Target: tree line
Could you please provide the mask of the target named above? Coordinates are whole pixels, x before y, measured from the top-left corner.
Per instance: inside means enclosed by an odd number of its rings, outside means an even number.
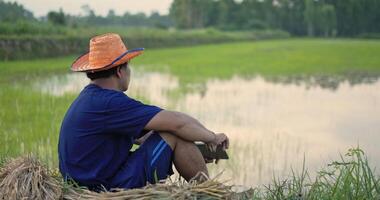
[[[134,27],[138,26],[149,27],[164,28],[175,27],[179,29],[183,29],[206,28],[211,27],[223,30],[270,30],[276,29],[286,31],[295,36],[324,36],[328,37],[333,36],[348,37],[357,36],[365,34],[380,34],[380,0],[173,0],[168,15],[164,15],[154,12],[149,15],[142,13],[133,14],[128,12],[117,16],[114,10],[110,10],[106,16],[97,15],[91,7],[85,4],[81,7],[85,14],[82,16],[76,16],[67,14],[61,9],[58,11],[50,11],[46,16],[39,18],[34,17],[32,12],[28,11],[20,4],[0,0],[0,24],[5,23],[17,25],[16,21],[51,24],[57,26],[73,27],[72,28],[87,26],[113,26]]]
[[[261,29],[281,29],[287,31],[293,35],[301,36],[305,35],[314,36],[356,36],[360,34],[373,33],[380,33],[380,0],[238,0],[174,0],[170,9],[170,16],[175,21],[175,25],[179,28],[187,29],[209,27],[215,27],[228,30]]]
[[[83,5],[81,8],[85,14],[82,16],[71,15],[66,13],[61,9],[57,11],[49,11],[46,16],[36,18],[31,11],[25,9],[22,5],[15,2],[5,2],[0,0],[0,23],[19,24],[24,24],[25,22],[36,23],[42,23],[60,26],[64,26],[73,28],[91,26],[116,26],[137,27],[141,26],[145,27],[166,28],[174,26],[172,19],[167,15],[161,15],[157,12],[152,12],[149,16],[142,12],[134,14],[127,12],[121,15],[116,15],[115,11],[111,9],[106,16],[97,15],[89,5]]]

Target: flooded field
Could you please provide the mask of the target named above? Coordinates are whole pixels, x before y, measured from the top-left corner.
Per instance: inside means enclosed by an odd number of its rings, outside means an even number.
[[[212,176],[222,172],[222,178],[232,184],[241,184],[255,188],[274,183],[272,179],[276,177],[279,184],[286,180],[295,180],[301,189],[310,190],[309,183],[319,179],[313,185],[329,194],[339,187],[347,191],[357,192],[345,181],[335,181],[337,177],[348,177],[348,181],[364,187],[378,183],[378,170],[374,171],[372,178],[366,175],[370,172],[366,167],[380,167],[379,148],[378,143],[380,135],[380,59],[377,55],[380,50],[380,42],[376,40],[354,40],[290,39],[172,48],[149,50],[135,62],[131,62],[132,72],[132,79],[128,95],[141,101],[159,106],[165,109],[182,111],[196,117],[211,130],[228,134],[231,138],[230,159],[220,161],[219,165],[209,165]],[[31,153],[38,156],[41,161],[51,169],[57,169],[58,162],[57,144],[61,122],[67,109],[78,94],[89,82],[84,74],[69,73],[69,67],[75,57],[70,56],[58,58],[0,62],[0,166],[4,157],[15,157]],[[351,156],[360,150],[347,151],[351,148],[359,146],[369,159],[359,157],[356,163],[362,164],[336,162],[328,167],[336,171],[336,176],[331,176],[331,171],[323,171],[329,163],[340,160],[340,153],[351,152]],[[301,177],[291,171],[301,172],[304,163],[310,175],[322,174],[319,178],[301,183]],[[354,170],[351,166],[362,169],[363,173],[350,174]],[[369,191],[364,188],[366,199],[375,189]],[[281,185],[273,188],[277,190],[282,189]],[[317,199],[323,199],[317,191]]]
[[[269,183],[274,176],[286,178],[292,170],[301,171],[304,160],[307,167],[312,173],[336,158],[350,148],[359,146],[367,153],[370,163],[375,167],[380,167],[378,142],[380,138],[380,81],[375,77],[363,76],[359,79],[350,77],[324,77],[322,82],[320,77],[292,77],[264,78],[260,76],[246,77],[234,76],[230,79],[222,79],[210,78],[205,83],[184,85],[179,82],[178,77],[167,73],[133,71],[131,85],[127,95],[170,110],[178,110],[189,114],[200,120],[207,127],[216,132],[224,132],[230,136],[232,145],[229,151],[230,159],[221,161],[218,165],[210,165],[211,173],[215,175],[223,171],[222,177],[235,184],[253,185]],[[53,96],[76,95],[88,83],[88,79],[82,74],[68,74],[39,80],[33,84],[33,89]]]

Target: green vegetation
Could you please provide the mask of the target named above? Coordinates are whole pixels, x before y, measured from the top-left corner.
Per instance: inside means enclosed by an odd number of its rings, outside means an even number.
[[[320,74],[335,75],[351,73],[379,73],[379,60],[376,55],[380,48],[380,42],[366,40],[362,41],[358,40],[323,40],[299,39],[297,40],[279,40],[213,45],[208,45],[189,48],[179,48],[147,51],[136,63],[143,65],[149,70],[168,70],[172,73],[189,82],[195,82],[209,77],[228,78],[236,74],[243,75],[248,75],[260,74],[265,76],[288,75],[296,75],[305,74],[310,75]]]
[[[0,102],[2,106],[0,113],[0,117],[1,121],[0,126],[1,131],[0,133],[1,137],[0,144],[2,147],[0,150],[0,155],[13,157],[28,152],[32,152],[40,157],[44,162],[50,166],[57,166],[57,150],[56,150],[60,125],[64,115],[70,104],[76,96],[72,95],[65,95],[61,97],[56,97],[33,90],[33,88],[26,86],[17,87],[7,86],[5,84],[1,84],[0,95],[1,97]]]
[[[179,78],[179,90],[169,94],[176,97],[191,90],[198,89],[193,84],[203,84],[211,78],[228,79],[236,75],[249,78],[258,75],[270,80],[288,82],[281,77],[297,77],[303,79],[319,77],[316,81],[323,85],[329,84],[325,77],[333,77],[336,82],[347,80],[352,84],[365,82],[369,77],[376,81],[380,75],[380,41],[375,40],[321,39],[287,39],[291,36],[380,38],[380,28],[377,24],[380,19],[380,4],[378,0],[286,0],[281,1],[263,0],[173,0],[168,16],[153,13],[149,16],[142,13],[117,15],[111,9],[107,16],[99,16],[86,4],[82,8],[86,15],[80,16],[67,15],[63,10],[51,11],[45,16],[38,19],[21,5],[0,0],[0,167],[5,163],[5,158],[17,156],[32,152],[51,168],[57,169],[57,145],[60,125],[66,111],[77,94],[65,94],[61,96],[54,96],[40,91],[34,81],[56,75],[63,75],[68,73],[71,64],[77,56],[88,50],[88,41],[92,36],[110,32],[119,33],[130,48],[143,47],[147,48],[144,55],[133,61],[133,67],[143,71],[167,72]],[[311,177],[306,169],[299,173],[294,172],[288,179],[282,180],[275,178],[270,185],[253,189],[253,199],[380,199],[380,179],[371,168],[363,152],[358,148],[350,150],[340,161],[333,162],[326,168],[319,171],[316,177]],[[277,39],[279,40],[257,41],[262,39]]]
[[[266,0],[242,0],[238,1],[230,0],[174,0],[170,7],[170,11],[168,15],[164,15],[154,12],[149,15],[142,13],[133,14],[126,12],[121,15],[117,15],[111,8],[106,16],[97,15],[93,9],[88,5],[83,5],[81,8],[84,13],[82,16],[75,16],[66,14],[62,9],[58,11],[50,11],[43,20],[35,18],[32,13],[16,3],[6,2],[0,0],[0,23],[4,22],[14,24],[18,21],[24,21],[36,23],[53,25],[56,27],[70,27],[68,28],[87,27],[117,26],[126,27],[146,27],[162,29],[166,29],[175,27],[180,29],[209,28],[215,28],[225,30],[282,30],[297,36],[344,37],[353,37],[377,34],[380,32],[380,26],[377,25],[380,18],[380,3],[376,0],[361,0],[359,4],[357,0],[284,0],[280,1]],[[23,32],[15,31],[14,34],[25,34],[36,33],[23,28]]]
[[[1,76],[0,81],[14,79],[15,76],[21,78],[26,76],[35,75],[39,74],[39,75],[51,72],[69,72],[69,68],[71,63],[75,60],[76,56],[67,56],[69,57],[54,58],[50,58],[38,60],[24,60],[16,61],[0,62],[0,68]]]
[[[380,62],[376,54],[380,49],[380,42],[371,40],[326,40],[304,39],[294,39],[290,40],[280,40],[211,45],[205,45],[194,47],[169,48],[163,49],[147,49],[145,53],[133,62],[137,67],[152,71],[167,71],[179,77],[181,83],[198,83],[203,82],[211,77],[220,78],[229,78],[237,74],[243,76],[252,76],[259,74],[269,77],[281,76],[285,75],[289,76],[306,75],[375,75],[380,73],[378,63]],[[70,65],[76,56],[70,56],[56,59],[49,59],[26,61],[20,61],[4,62],[0,63],[0,72],[4,78],[12,79],[15,76],[22,77],[26,76],[20,72],[27,72],[27,76],[50,72],[68,72]]]
[[[314,75],[318,74],[327,75],[346,75],[352,73],[376,74],[380,73],[379,65],[380,61],[376,53],[380,51],[380,42],[373,40],[350,40],[336,39],[332,40],[310,39],[290,39],[286,40],[279,40],[210,45],[205,45],[193,47],[168,48],[162,49],[146,49],[145,53],[132,62],[138,67],[153,71],[167,71],[179,77],[182,81],[189,82],[196,82],[204,80],[211,77],[224,78],[229,78],[236,74],[244,76],[251,76],[257,74],[268,76],[295,75]],[[25,71],[29,75],[50,72],[65,72],[69,71],[69,67],[75,58],[75,56],[70,56],[56,59],[49,59],[26,61],[22,61],[0,62],[0,73],[3,79],[7,77],[16,76]]]
[[[252,188],[242,193],[234,193],[229,186],[218,181],[218,179],[211,179],[201,184],[187,183],[180,180],[166,184],[160,183],[135,190],[120,190],[109,192],[99,193],[91,192],[83,187],[79,187],[74,183],[66,183],[61,181],[60,175],[51,170],[45,168],[38,160],[33,157],[22,157],[5,162],[0,164],[0,171],[1,195],[9,197],[21,197],[46,196],[54,196],[55,198],[76,199],[81,195],[86,199],[131,199],[143,196],[155,199],[194,199],[241,199],[264,200],[294,199],[325,200],[345,200],[350,199],[357,200],[361,199],[374,200],[380,198],[380,178],[371,167],[365,154],[360,148],[351,148],[343,157],[341,154],[341,160],[334,161],[326,167],[320,170],[315,177],[311,177],[305,167],[305,160],[303,170],[299,173],[292,171],[291,175],[285,179],[280,180],[274,176],[272,183],[265,185]],[[37,186],[43,185],[44,190]]]
[[[142,70],[162,72],[168,72],[178,77],[182,86],[195,83],[201,83],[211,78],[229,78],[235,75],[246,76],[252,76],[259,74],[265,77],[303,75],[308,75],[312,76],[320,74],[336,76],[344,76],[350,73],[380,75],[380,61],[376,53],[380,51],[380,42],[373,40],[330,40],[308,39],[289,39],[279,40],[208,45],[189,47],[158,49],[147,49],[145,54],[133,61],[133,66]],[[56,151],[60,124],[67,109],[75,97],[75,94],[66,94],[62,96],[54,96],[42,93],[33,84],[35,80],[57,74],[65,74],[69,71],[69,67],[75,56],[61,57],[63,58],[37,60],[0,62],[0,102],[2,106],[0,110],[0,164],[4,157],[14,157],[29,152],[34,152],[45,163],[52,167],[57,167],[57,155]],[[331,199],[374,199],[379,198],[379,179],[370,168],[361,150],[355,149],[349,152],[344,160],[332,163],[328,168],[321,171],[315,179],[308,176],[306,169],[300,174],[295,173],[285,181],[275,179],[273,183],[263,188],[254,188],[254,199]]]
[[[367,40],[323,40],[298,39],[294,40],[281,40],[224,44],[199,46],[190,48],[189,47],[146,50],[145,54],[133,61],[134,67],[149,71],[168,72],[178,77],[181,84],[181,88],[186,90],[188,83],[201,83],[210,78],[229,78],[235,75],[246,76],[253,76],[258,73],[265,77],[299,75],[316,75],[320,74],[333,75],[344,75],[350,73],[375,75],[380,73],[378,52],[380,51],[380,42]],[[69,67],[76,56],[71,56],[56,59],[50,59],[23,61],[0,62],[0,103],[3,107],[0,111],[0,128],[1,132],[0,147],[0,155],[10,155],[14,156],[27,152],[39,152],[45,161],[56,163],[56,146],[60,124],[66,110],[76,95],[52,96],[48,94],[43,94],[33,87],[33,82],[38,78],[47,77],[54,74],[64,74],[69,72]]]
[[[58,28],[63,27],[75,28],[79,27],[108,26],[133,27],[145,27],[165,29],[174,25],[171,19],[168,15],[161,15],[157,12],[153,12],[149,15],[142,13],[133,14],[126,12],[121,15],[116,15],[114,10],[109,10],[108,15],[105,17],[97,15],[89,5],[85,4],[81,8],[85,15],[76,16],[65,14],[61,8],[59,11],[50,10],[47,15],[41,18],[36,18],[31,11],[27,10],[20,3],[0,0],[0,23],[8,23],[11,25],[16,22],[35,23],[42,25],[53,25]],[[24,29],[23,32],[12,32],[12,34],[33,34],[36,32],[30,32],[29,29]]]
[[[224,30],[263,29],[280,29],[298,36],[321,36],[328,37],[341,36],[339,37],[355,36],[365,33],[380,33],[380,26],[374,24],[379,20],[380,14],[378,11],[380,7],[378,0],[361,0],[360,2],[353,0],[284,0],[280,1],[264,0],[244,0],[240,1],[228,0],[201,0],[174,0],[171,6],[170,15],[175,22],[177,27],[187,29],[209,27],[217,27]]]
[[[27,10],[21,5],[20,5],[15,2],[5,2],[2,0],[0,0],[0,22],[25,20],[34,20],[33,13]]]
[[[219,43],[228,42],[254,40],[276,38],[286,38],[290,36],[284,31],[251,31],[229,32],[224,32],[213,29],[191,30],[187,31],[140,28],[106,27],[79,28],[73,29],[62,27],[55,28],[55,26],[49,25],[42,25],[20,22],[18,26],[14,26],[0,23],[0,44],[3,48],[0,49],[0,60],[31,59],[45,57],[53,57],[76,54],[80,54],[88,50],[88,40],[95,35],[103,34],[109,32],[114,32],[120,34],[126,42],[129,48],[140,47],[140,45],[149,48],[156,48],[182,46],[187,46],[199,44]],[[8,35],[8,32],[23,32],[25,28],[34,33],[26,35]],[[1,35],[1,32],[5,33],[7,35]]]
[[[333,199],[337,200],[356,199],[380,199],[380,179],[371,168],[363,151],[357,147],[349,150],[339,161],[334,161],[325,168],[319,171],[317,177],[313,178],[309,176],[307,171],[305,168],[302,172],[298,174],[294,172],[287,180],[280,180],[274,178],[273,183],[263,188],[256,188],[253,199],[264,199],[268,200],[283,199],[299,199],[322,200]]]
[[[142,13],[132,14],[127,12],[122,15],[116,15],[114,11],[110,10],[107,16],[99,16],[87,5],[82,6],[85,16],[74,16],[65,14],[63,10],[51,11],[43,18],[38,19],[21,5],[0,0],[0,60],[6,60],[29,59],[47,57],[55,57],[86,52],[89,37],[106,32],[115,32],[121,34],[128,43],[129,47],[134,47],[142,45],[148,48],[154,48],[171,47],[239,41],[249,41],[270,38],[285,38],[291,35],[299,36],[340,37],[379,38],[380,28],[375,25],[379,18],[379,4],[377,0],[363,0],[359,5],[356,1],[334,0],[315,1],[311,0],[288,0],[274,3],[268,0],[245,0],[241,1],[225,0],[206,0],[202,1],[196,0],[176,0],[172,3],[169,15],[161,15],[155,12],[148,16]]]

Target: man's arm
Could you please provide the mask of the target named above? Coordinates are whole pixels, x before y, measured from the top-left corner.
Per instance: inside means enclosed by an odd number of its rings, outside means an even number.
[[[153,134],[153,131],[149,131],[140,137],[136,139],[135,138],[134,144],[140,145],[143,144],[148,137]]]
[[[211,131],[207,129],[197,120],[183,113],[163,110],[154,116],[146,126],[145,129],[159,131],[164,131],[172,133],[177,136],[185,140],[192,141],[201,141],[206,143],[210,143],[216,141],[216,135]]]

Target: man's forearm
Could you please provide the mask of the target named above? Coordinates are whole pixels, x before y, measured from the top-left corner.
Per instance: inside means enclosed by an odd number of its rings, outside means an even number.
[[[175,131],[172,133],[179,137],[186,140],[191,141],[201,141],[207,143],[213,141],[215,137],[215,134],[211,131],[205,128],[200,122],[193,118],[189,116],[186,115],[182,117],[184,117],[185,123],[179,128]]]
[[[185,140],[192,141],[201,141],[207,143],[214,141],[215,137],[214,133],[203,126],[199,121],[192,117],[186,114],[180,112],[176,112],[163,110],[157,114],[151,120],[145,127],[145,129],[150,130],[169,132]]]

